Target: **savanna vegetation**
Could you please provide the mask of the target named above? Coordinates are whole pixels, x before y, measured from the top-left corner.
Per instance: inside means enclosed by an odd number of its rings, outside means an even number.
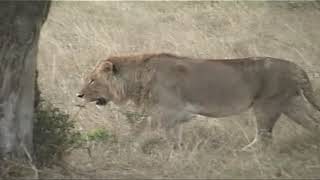
[[[145,116],[135,112],[131,103],[121,107],[111,103],[101,109],[97,109],[94,104],[89,104],[85,107],[79,106],[79,100],[75,95],[81,87],[83,78],[98,61],[112,55],[139,53],[168,52],[186,56],[208,58],[234,58],[254,56],[267,56],[287,59],[296,63],[304,68],[310,77],[315,89],[320,89],[320,49],[320,3],[316,1],[302,2],[262,2],[258,1],[242,2],[122,2],[73,2],[53,2],[47,20],[42,29],[39,43],[38,64],[39,75],[38,79],[42,100],[34,118],[34,144],[35,158],[32,164],[18,164],[10,160],[0,166],[3,177],[33,177],[36,170],[40,178],[193,178],[316,178],[320,176],[320,138],[311,134],[300,126],[289,121],[283,115],[274,132],[274,148],[265,152],[241,152],[241,148],[253,139],[255,132],[255,124],[251,111],[225,118],[210,118],[198,116],[199,121],[192,121],[184,125],[183,138],[184,146],[180,149],[173,149],[162,139],[150,141],[141,149],[136,145],[140,140],[132,136],[132,125]]]

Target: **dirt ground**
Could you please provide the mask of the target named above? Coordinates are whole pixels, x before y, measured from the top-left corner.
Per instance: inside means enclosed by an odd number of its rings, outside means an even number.
[[[43,97],[75,118],[77,122],[77,128],[84,132],[103,127],[109,130],[118,137],[119,142],[99,143],[90,147],[91,157],[86,150],[76,149],[64,160],[71,165],[69,171],[58,166],[44,171],[43,177],[124,178],[309,178],[320,177],[320,147],[319,138],[313,136],[307,131],[283,117],[276,125],[274,133],[275,141],[275,148],[265,153],[246,153],[238,151],[254,138],[254,120],[249,111],[236,116],[218,119],[202,117],[185,125],[183,139],[187,146],[181,150],[173,150],[164,145],[158,145],[156,150],[146,154],[137,150],[130,135],[130,124],[127,117],[123,112],[126,108],[111,104],[100,110],[93,105],[81,110],[76,106],[79,102],[75,95],[81,86],[82,79],[98,61],[112,55],[140,53],[167,52],[185,56],[208,58],[236,58],[254,56],[268,56],[286,59],[301,65],[308,73],[316,90],[320,88],[320,2],[261,2],[257,1],[245,2],[104,2],[100,1],[84,2],[68,2],[53,2],[48,19],[42,29],[40,43],[38,61],[40,87]]]

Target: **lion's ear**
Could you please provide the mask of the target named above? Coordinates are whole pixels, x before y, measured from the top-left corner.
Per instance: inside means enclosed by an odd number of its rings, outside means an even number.
[[[105,72],[109,72],[113,71],[113,63],[109,61],[104,61],[99,65],[98,69],[99,67],[99,71]]]
[[[100,65],[99,70],[105,72],[111,72],[115,74],[116,74],[120,71],[119,70],[118,66],[113,63],[109,61],[105,61]]]

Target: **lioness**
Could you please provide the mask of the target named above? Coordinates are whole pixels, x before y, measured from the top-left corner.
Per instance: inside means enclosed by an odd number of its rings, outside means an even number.
[[[319,132],[319,113],[320,107],[314,96],[311,84],[305,71],[295,64],[289,61],[267,57],[253,57],[249,58],[217,60],[209,59],[196,59],[164,53],[160,54],[144,54],[140,55],[111,57],[98,63],[94,70],[86,79],[86,83],[77,96],[84,99],[88,102],[94,102],[98,105],[104,105],[111,101],[119,105],[131,99],[136,105],[147,107],[152,118],[159,118],[153,110],[158,108],[164,110],[161,117],[167,129],[171,129],[181,122],[185,122],[192,118],[192,113],[211,117],[223,117],[237,114],[247,110],[252,107],[256,117],[257,127],[257,133],[255,139],[245,149],[258,144],[266,145],[271,140],[272,130],[280,115],[284,114],[297,123],[314,132]]]

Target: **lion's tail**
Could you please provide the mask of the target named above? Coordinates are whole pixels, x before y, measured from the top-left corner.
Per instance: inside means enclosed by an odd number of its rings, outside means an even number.
[[[319,111],[320,111],[320,104],[317,100],[314,93],[310,80],[307,74],[304,70],[301,69],[300,72],[299,83],[300,87],[302,90],[305,97],[313,106],[314,107]]]

